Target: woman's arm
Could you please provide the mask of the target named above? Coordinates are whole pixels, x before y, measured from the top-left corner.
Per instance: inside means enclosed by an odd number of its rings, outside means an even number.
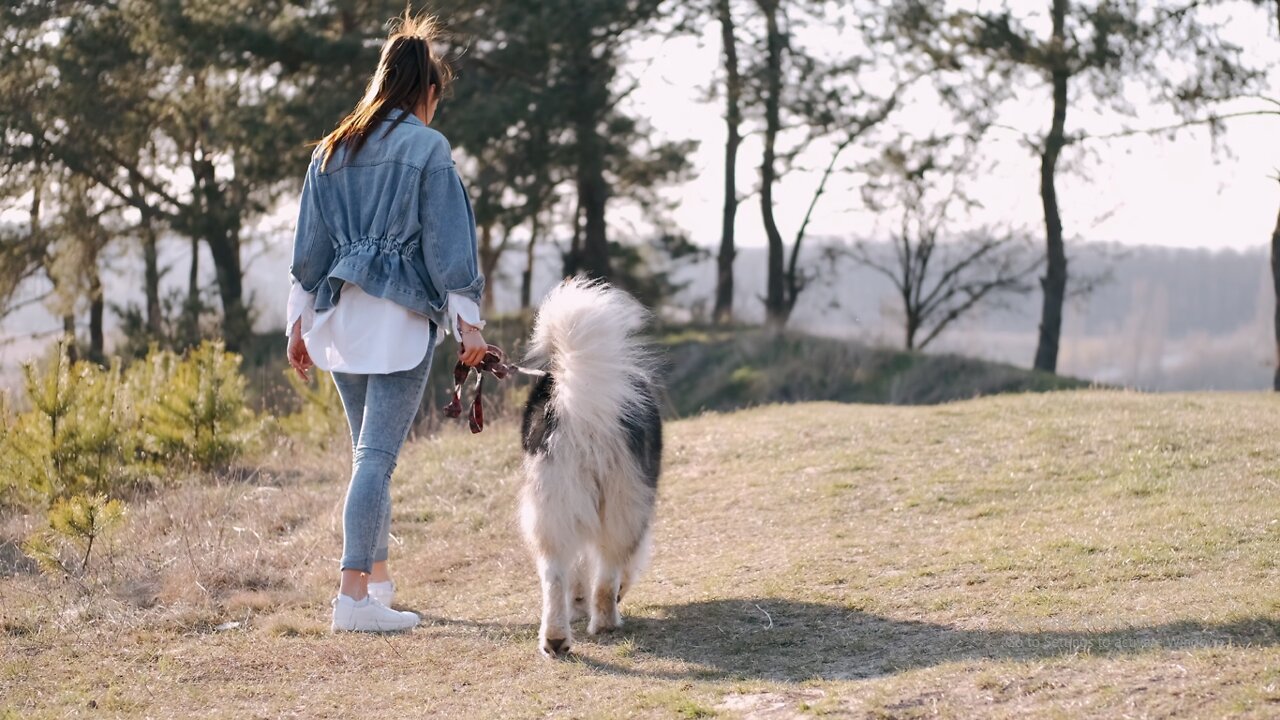
[[[424,170],[421,207],[423,234],[422,252],[429,274],[441,298],[442,305],[446,305],[449,294],[459,295],[479,305],[485,285],[485,279],[479,271],[478,258],[478,243],[474,215],[468,194],[445,147],[447,152],[441,154],[443,159],[433,166],[429,164]],[[443,312],[446,308],[442,306],[435,309]]]
[[[318,166],[314,154],[305,176],[299,206],[290,272],[306,292],[313,293],[329,271],[335,257],[335,251],[330,235],[321,215],[317,190]]]
[[[465,364],[476,365],[483,359],[487,346],[480,331],[483,326],[478,309],[486,279],[479,273],[477,239],[474,216],[469,197],[452,161],[445,153],[440,164],[424,168],[422,205],[423,255],[430,277],[443,298],[443,307],[436,308],[446,314],[462,347],[461,355]]]
[[[308,381],[308,370],[314,365],[302,337],[302,327],[304,323],[304,317],[308,318],[308,326],[314,311],[314,295],[305,291],[295,278],[290,275],[290,291],[286,311],[286,335],[288,339],[287,356],[290,365],[303,381]]]
[[[314,311],[314,291],[327,273],[333,261],[335,252],[328,231],[320,214],[316,186],[318,170],[313,153],[313,159],[307,170],[300,199],[290,274],[290,293],[286,310],[287,358],[291,366],[303,381],[308,381],[308,372],[314,365],[302,337],[303,316]]]

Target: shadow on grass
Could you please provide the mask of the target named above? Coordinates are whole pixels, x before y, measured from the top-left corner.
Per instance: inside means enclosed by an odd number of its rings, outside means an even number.
[[[574,623],[576,659],[603,672],[680,679],[762,679],[783,681],[828,680],[872,678],[949,662],[981,660],[1048,660],[1078,655],[1115,656],[1155,651],[1239,647],[1270,647],[1280,645],[1280,618],[1259,616],[1216,625],[1182,621],[1130,627],[1081,627],[1060,631],[967,630],[933,623],[883,617],[835,605],[770,598],[738,598],[651,607],[656,617],[628,616],[621,634],[596,638],[586,636],[584,621]],[[423,615],[425,624],[456,628],[501,642],[529,643],[531,653],[538,632],[536,623],[492,623]],[[591,646],[612,644],[627,638],[634,643],[633,664],[623,665],[600,657]],[[644,659],[677,660],[695,667],[681,672],[651,671]]]
[[[1189,650],[1202,648],[1280,645],[1280,620],[1272,617],[1249,618],[1220,625],[1182,621],[1135,627],[1083,627],[1064,631],[1030,632],[961,629],[933,623],[888,618],[832,605],[771,598],[767,599],[728,599],[656,607],[658,618],[629,617],[625,633],[637,644],[636,660],[648,657],[678,660],[702,667],[689,673],[701,677],[757,678],[790,681],[869,678],[954,661],[983,660],[1041,660],[1084,654],[1107,656],[1163,650]],[[603,670],[627,673],[640,671],[592,661]]]

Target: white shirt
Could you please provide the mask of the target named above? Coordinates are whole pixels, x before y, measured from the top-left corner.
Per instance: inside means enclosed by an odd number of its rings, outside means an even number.
[[[291,286],[287,309],[286,336],[298,319],[302,320],[302,339],[313,362],[320,370],[358,374],[383,374],[407,370],[417,366],[425,357],[430,340],[430,320],[392,301],[370,295],[353,283],[345,283],[341,291],[341,300],[331,309],[318,314],[314,310],[314,295],[308,293],[291,277]],[[447,309],[454,337],[459,337],[458,318],[480,329],[485,326],[475,301],[450,292],[447,297]]]

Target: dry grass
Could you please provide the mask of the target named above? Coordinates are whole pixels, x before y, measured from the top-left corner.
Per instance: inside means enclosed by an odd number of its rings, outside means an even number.
[[[375,709],[380,717],[1052,717],[1274,717],[1280,710],[1280,405],[1269,395],[1165,396],[1085,392],[1001,397],[930,408],[795,404],[692,419],[671,424],[653,567],[625,604],[628,625],[619,637],[580,640],[575,660],[552,664],[535,655],[538,588],[511,517],[519,456],[511,426],[495,426],[478,438],[455,433],[411,445],[396,476],[393,558],[404,606],[425,615],[423,628],[394,637],[329,636],[326,622],[340,537],[343,458],[275,458],[248,481],[176,488],[137,506],[87,590],[20,572],[1,579],[0,707],[20,717],[334,717]]]

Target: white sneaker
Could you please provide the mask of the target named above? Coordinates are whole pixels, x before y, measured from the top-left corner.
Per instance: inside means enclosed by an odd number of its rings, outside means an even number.
[[[357,602],[347,595],[340,594],[332,601],[333,611],[332,631],[336,632],[343,631],[370,632],[391,632],[408,630],[417,625],[420,618],[414,613],[391,610],[371,596]]]
[[[388,581],[384,582],[372,582],[368,583],[368,594],[385,607],[391,608],[393,603],[395,591],[395,585],[393,581]]]

